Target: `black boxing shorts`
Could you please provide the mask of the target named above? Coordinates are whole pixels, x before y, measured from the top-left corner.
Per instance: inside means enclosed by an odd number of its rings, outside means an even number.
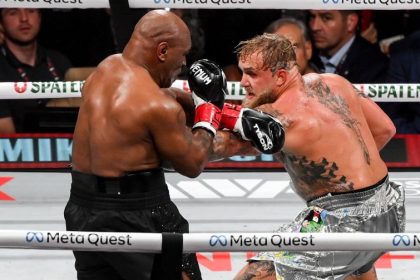
[[[165,180],[163,171],[159,169],[154,169],[137,172],[133,172],[117,178],[108,178],[72,171],[72,181],[70,198],[65,208],[64,214],[67,231],[129,232],[157,232],[188,233],[189,225],[179,212],[175,204],[170,200],[169,193]],[[164,269],[161,259],[161,254],[121,252],[104,252],[74,251],[75,265],[78,280],[119,280],[138,280],[143,279],[164,280],[161,274]],[[182,269],[192,280],[201,278],[199,267],[195,254],[183,254]]]

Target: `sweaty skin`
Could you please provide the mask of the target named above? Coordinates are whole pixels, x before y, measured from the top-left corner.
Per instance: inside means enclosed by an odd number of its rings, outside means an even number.
[[[281,151],[275,155],[276,159],[283,162],[293,183],[294,190],[302,198],[307,201],[332,193],[342,193],[362,189],[376,184],[388,174],[387,167],[378,153],[395,134],[395,127],[387,115],[371,100],[355,89],[346,79],[334,74],[308,74],[303,76],[299,73],[292,44],[284,37],[267,34],[263,34],[247,41],[241,42],[238,47],[239,68],[243,71],[241,86],[247,91],[242,106],[256,108],[274,116],[283,124],[285,135],[285,142]],[[213,145],[215,158],[256,152],[248,145],[248,149],[242,142],[222,131],[218,133]],[[273,261],[251,261],[236,275],[235,280],[277,279]],[[354,275],[348,276],[346,280],[354,279],[367,280],[377,279],[374,266],[370,270],[358,276]]]
[[[275,155],[278,160],[283,162],[294,184],[294,188],[297,194],[307,201],[324,195],[331,192],[345,192],[360,189],[373,185],[386,176],[387,168],[380,156],[379,152],[395,133],[395,128],[386,114],[372,101],[356,90],[349,82],[337,75],[331,74],[309,74],[300,76],[296,67],[291,70],[284,84],[275,90],[276,99],[271,103],[260,105],[256,92],[256,88],[247,80],[258,68],[253,65],[254,61],[245,60],[239,64],[244,73],[241,82],[248,93],[243,104],[253,107],[255,103],[259,109],[276,117],[282,122],[285,130],[285,143],[281,152]],[[215,139],[214,148],[218,158],[235,154],[253,154],[257,153],[250,146],[246,147],[239,139],[220,131]],[[263,100],[270,100],[265,92]]]
[[[183,109],[177,100],[177,93],[170,89],[160,89],[169,87],[186,65],[186,56],[191,47],[190,33],[184,22],[172,13],[163,11],[153,11],[142,18],[136,26],[132,36],[123,53],[111,56],[102,62],[94,73],[87,79],[82,92],[83,102],[81,106],[74,134],[73,153],[73,170],[109,177],[121,176],[127,172],[155,168],[161,166],[164,161],[169,163],[177,171],[186,176],[195,177],[202,171],[207,161],[213,137],[204,129],[195,129],[192,133],[186,124],[186,116]]]
[[[378,147],[382,148],[385,143],[378,139],[378,146],[375,140],[369,127],[369,123],[376,120],[367,120],[364,111],[372,112],[376,111],[375,117],[386,122],[388,118],[376,106],[373,102],[356,92],[350,84],[338,76],[311,74],[303,77],[303,90],[280,97],[273,105],[263,105],[262,109],[274,115],[285,124],[286,140],[284,148],[277,158],[283,162],[293,182],[296,193],[307,201],[324,195],[328,193],[345,192],[360,189],[374,184],[384,178],[388,172],[385,164],[380,157]],[[288,102],[283,102],[283,97]]]

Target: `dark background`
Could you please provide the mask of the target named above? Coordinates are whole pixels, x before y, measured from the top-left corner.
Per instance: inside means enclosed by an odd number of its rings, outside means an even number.
[[[142,15],[148,11],[144,9],[130,9],[124,5],[124,1],[111,0],[111,9],[43,9],[43,24],[40,36],[40,42],[46,47],[58,50],[68,56],[74,66],[95,66],[107,56],[116,52],[121,52],[127,41],[135,24]],[[206,58],[212,59],[222,66],[229,64],[236,63],[236,58],[233,52],[235,46],[242,40],[248,39],[262,32],[270,22],[279,18],[285,14],[293,14],[305,19],[305,10],[298,11],[284,10],[220,10],[202,9],[196,11],[205,44],[203,50],[198,55],[192,56],[189,62],[193,59]],[[416,30],[420,29],[420,10],[400,11],[374,11],[374,19],[378,32],[378,40],[400,34],[409,34]]]

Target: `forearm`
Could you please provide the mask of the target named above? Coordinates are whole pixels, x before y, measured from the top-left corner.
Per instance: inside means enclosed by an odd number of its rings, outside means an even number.
[[[212,152],[210,155],[210,161],[216,161],[221,159],[230,157],[236,155],[259,155],[260,153],[252,146],[251,142],[242,140],[239,137],[232,133],[227,131],[218,131],[213,141],[213,147]]]

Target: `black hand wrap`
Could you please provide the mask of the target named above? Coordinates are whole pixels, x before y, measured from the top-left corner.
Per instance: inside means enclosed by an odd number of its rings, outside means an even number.
[[[261,152],[267,154],[273,154],[279,151],[283,147],[285,139],[285,135],[284,130],[282,125],[279,121],[268,114],[258,111],[250,109],[243,109],[241,119],[243,138],[250,140],[255,147]]]

